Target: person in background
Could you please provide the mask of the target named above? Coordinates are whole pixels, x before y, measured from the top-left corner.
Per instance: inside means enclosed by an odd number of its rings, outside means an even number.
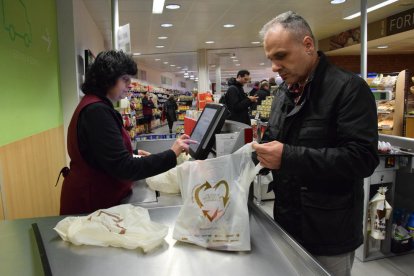
[[[363,243],[363,230],[362,226],[364,197],[363,178],[370,176],[379,163],[377,151],[378,140],[376,104],[372,93],[366,82],[358,76],[330,64],[326,56],[315,48],[315,39],[307,22],[299,15],[290,11],[278,16],[264,25],[260,33],[263,37],[265,53],[272,63],[272,70],[280,74],[284,82],[278,89],[272,105],[268,127],[263,136],[263,144],[254,144],[258,160],[264,167],[272,170],[274,182],[269,183],[275,194],[274,211],[274,219],[307,250],[333,275],[350,275],[354,257],[354,251]]]
[[[252,89],[249,93],[249,96],[255,96],[260,87],[258,86],[260,86],[260,82],[258,81],[254,82],[254,83],[252,87]]]
[[[176,111],[178,108],[178,107],[173,95],[170,95],[166,102],[165,101],[164,108],[166,116],[168,122],[169,132],[172,133],[172,128],[175,121],[177,121],[177,118]]]
[[[269,80],[269,90],[271,95],[275,95],[278,85],[276,81],[275,77],[270,77]]]
[[[61,169],[64,177],[60,201],[60,215],[69,215],[90,213],[99,209],[112,207],[119,204],[132,193],[132,181],[146,178],[166,171],[176,166],[176,158],[183,152],[188,152],[189,144],[194,143],[188,136],[184,135],[177,139],[169,150],[156,154],[152,154],[138,149],[138,154],[143,157],[134,159],[130,136],[124,128],[121,115],[114,108],[113,103],[123,98],[128,90],[131,76],[137,74],[137,66],[132,57],[120,51],[111,50],[99,54],[86,75],[85,81],[82,86],[82,90],[85,94],[75,110],[68,128],[67,146],[70,159],[70,168]]]
[[[270,77],[268,83],[269,83],[269,87],[276,86],[276,82],[275,77]]]
[[[245,70],[240,70],[237,74],[236,79],[230,78],[228,83],[229,87],[225,95],[225,101],[226,105],[230,112],[229,120],[237,121],[249,125],[251,125],[249,114],[249,109],[257,100],[257,96],[247,96],[243,89],[243,87],[246,83],[250,81],[250,75],[249,71]]]
[[[151,126],[151,124],[153,116],[153,109],[155,106],[151,98],[148,97],[148,93],[146,91],[142,100],[144,123],[145,133],[152,133]]]
[[[192,95],[193,99],[192,100],[192,104],[191,109],[196,110],[197,110],[198,106],[198,100],[197,98],[198,94],[197,92],[193,92]]]
[[[266,99],[267,96],[270,96],[269,85],[270,84],[266,81],[262,81],[260,84],[260,90],[255,94],[258,96],[257,105],[260,105],[262,101]]]

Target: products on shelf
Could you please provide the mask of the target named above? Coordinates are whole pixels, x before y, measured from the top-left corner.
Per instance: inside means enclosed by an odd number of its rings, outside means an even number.
[[[404,252],[409,251],[414,247],[414,213],[410,214],[407,210],[398,208],[393,212],[393,220],[391,242],[391,252],[396,253],[400,253]]]
[[[271,107],[274,97],[275,96],[267,96],[265,100],[262,101],[260,105],[257,106],[256,110],[253,110],[252,113],[253,116],[256,116],[257,113],[259,113],[261,119],[268,119],[270,115]]]

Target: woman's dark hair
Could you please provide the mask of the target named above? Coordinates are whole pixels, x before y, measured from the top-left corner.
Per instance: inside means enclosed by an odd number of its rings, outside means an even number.
[[[137,71],[137,65],[132,57],[121,51],[111,50],[99,53],[95,60],[86,74],[85,81],[82,85],[81,90],[86,94],[92,94],[105,97],[109,89],[115,85],[119,77],[126,75],[136,75]]]

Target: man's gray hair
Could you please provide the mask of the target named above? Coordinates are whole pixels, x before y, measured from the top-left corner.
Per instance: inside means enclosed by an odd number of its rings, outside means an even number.
[[[292,11],[288,11],[277,16],[264,25],[259,33],[260,37],[263,39],[269,30],[278,25],[281,25],[285,29],[293,33],[296,38],[301,42],[305,36],[310,36],[315,43],[315,38],[309,25],[303,17]]]

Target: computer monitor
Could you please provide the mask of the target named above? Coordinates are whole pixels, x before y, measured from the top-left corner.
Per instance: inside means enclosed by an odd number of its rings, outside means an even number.
[[[198,120],[191,134],[191,139],[197,141],[197,144],[191,144],[189,150],[190,154],[193,158],[197,160],[201,160],[206,159],[214,144],[215,134],[220,132],[224,124],[225,120],[228,115],[228,110],[224,105],[220,104],[216,104],[208,103],[205,107]]]

